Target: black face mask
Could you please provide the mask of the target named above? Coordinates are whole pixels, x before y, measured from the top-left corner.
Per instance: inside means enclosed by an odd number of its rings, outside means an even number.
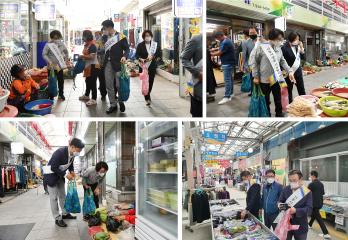
[[[256,40],[257,39],[257,35],[250,35],[250,37],[252,40]]]

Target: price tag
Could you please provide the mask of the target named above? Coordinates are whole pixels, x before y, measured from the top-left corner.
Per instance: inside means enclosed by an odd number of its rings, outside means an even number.
[[[335,218],[335,223],[340,225],[344,226],[344,215],[342,214],[337,214]]]

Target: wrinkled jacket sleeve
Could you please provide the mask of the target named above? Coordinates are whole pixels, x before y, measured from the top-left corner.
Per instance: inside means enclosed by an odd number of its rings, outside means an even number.
[[[192,59],[197,49],[197,43],[193,37],[187,44],[184,49],[180,57],[182,61],[183,66],[195,77],[197,78],[199,76],[200,72],[200,68],[195,67],[192,61]]]
[[[283,55],[283,53],[284,52],[280,51],[281,55],[280,60],[280,64],[283,69],[287,72],[289,72],[291,69],[287,63]]]
[[[248,48],[247,43],[246,41],[242,41],[242,54],[243,66],[243,70],[247,70],[248,66],[247,56]]]
[[[254,208],[255,208],[255,205],[258,205],[258,201],[260,201],[260,185],[256,184],[254,184],[250,192],[250,196],[249,200],[247,204],[246,210],[250,210],[249,211]]]
[[[43,50],[42,55],[43,58],[47,63],[51,61],[49,57],[48,56],[49,51],[50,51],[47,43],[46,43]]]
[[[72,162],[68,169],[70,172],[74,172],[74,161],[75,157],[72,161]]]
[[[60,151],[58,150],[59,151],[54,152],[51,158],[50,163],[52,172],[53,172],[62,177],[64,177],[65,173],[65,172],[60,170],[59,168],[60,164],[60,160],[62,156],[61,155]]]
[[[255,59],[256,60],[252,61],[252,73],[253,77],[260,78],[261,76],[260,69],[261,59],[262,57],[261,52],[262,50],[260,46],[258,46],[257,49],[255,49],[254,55]]]
[[[129,45],[127,39],[128,38],[124,38],[122,41],[124,42],[122,44],[124,53],[123,56],[124,57],[127,59],[128,59],[129,53],[130,52]]]
[[[312,213],[313,203],[312,192],[309,192],[306,197],[306,199],[305,206],[300,208],[295,207],[296,209],[296,217],[300,218],[305,217],[306,217]]]

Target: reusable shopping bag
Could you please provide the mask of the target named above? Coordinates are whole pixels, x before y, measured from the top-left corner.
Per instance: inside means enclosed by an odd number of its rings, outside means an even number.
[[[84,194],[83,209],[83,215],[85,215],[94,214],[96,207],[94,201],[94,197],[91,189],[89,188],[90,189],[86,189]]]
[[[291,225],[290,220],[292,217],[290,211],[290,209],[288,209],[280,220],[274,232],[274,233],[279,239],[280,240],[286,240],[287,238],[288,231],[294,230],[298,230],[299,229],[299,225]]]
[[[140,73],[139,78],[142,82],[142,83],[141,86],[142,84],[141,90],[142,88],[142,94],[145,96],[147,96],[149,92],[149,80],[148,69],[147,69],[145,64],[142,64],[142,73]]]
[[[50,72],[48,79],[48,91],[50,96],[52,97],[56,97],[58,94],[57,79],[54,69],[51,69]]]
[[[288,87],[281,87],[281,101],[283,112],[286,111],[287,107],[289,104],[289,98],[288,91]]]
[[[75,77],[78,74],[82,73],[84,71],[85,67],[85,61],[83,59],[79,58],[76,63],[74,67],[73,73]]]
[[[81,208],[77,191],[76,185],[76,181],[75,180],[73,181],[69,181],[68,184],[67,196],[66,197],[64,207],[67,213],[79,213],[81,212]]]
[[[124,102],[128,100],[130,93],[130,78],[128,74],[127,73],[126,68],[124,64],[121,64],[120,86],[119,97],[119,101],[120,101]]]
[[[269,113],[268,111],[266,102],[264,94],[263,94],[259,85],[254,84],[254,86],[252,96],[250,102],[249,108],[249,112],[248,117],[269,117]]]
[[[241,91],[244,92],[250,92],[251,88],[251,78],[250,73],[247,73],[243,75],[242,80]]]

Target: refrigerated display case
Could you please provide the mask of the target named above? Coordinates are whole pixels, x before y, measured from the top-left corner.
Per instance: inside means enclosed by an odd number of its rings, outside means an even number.
[[[178,127],[177,122],[139,122],[137,129],[136,163],[137,187],[137,203],[136,201],[137,215],[135,233],[136,238],[140,240],[168,240],[177,239],[178,219],[178,131]]]

